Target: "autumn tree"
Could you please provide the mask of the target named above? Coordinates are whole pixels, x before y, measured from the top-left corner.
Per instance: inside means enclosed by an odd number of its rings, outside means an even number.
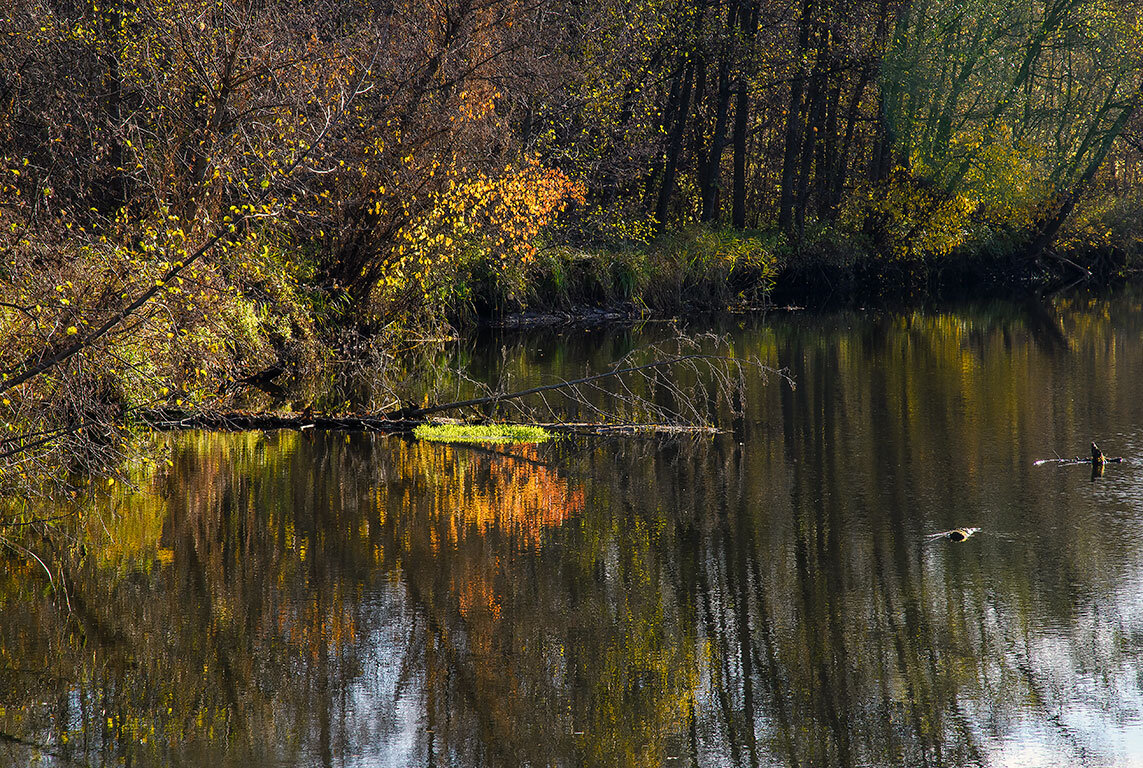
[[[227,382],[268,365],[320,356],[314,321],[335,322],[344,297],[372,312],[345,314],[349,323],[388,322],[430,302],[432,288],[448,283],[449,265],[464,248],[501,265],[527,262],[537,233],[580,191],[577,185],[509,140],[515,102],[501,97],[523,80],[537,7],[503,0],[397,6],[337,0],[284,4],[263,0],[119,1],[108,4],[23,0],[3,21],[0,76],[0,231],[6,256],[0,283],[0,389],[8,434],[1,456],[25,458],[43,435],[78,434],[93,423],[105,432],[109,415],[169,399],[199,403],[215,398]]]
[[[911,178],[923,180],[928,190],[913,200],[915,212],[900,236],[912,237],[944,219],[945,250],[964,238],[964,224],[969,218],[994,228],[1028,231],[1028,251],[1034,256],[1049,244],[1080,195],[1088,188],[1139,101],[1137,8],[1132,4],[1111,4],[1095,0],[1048,0],[1031,4],[986,1],[973,4],[915,3],[899,18],[881,87],[892,96],[885,103],[894,138],[893,163]]]

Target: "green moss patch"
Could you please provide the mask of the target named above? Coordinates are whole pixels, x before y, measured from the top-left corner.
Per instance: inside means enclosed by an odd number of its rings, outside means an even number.
[[[531,443],[545,442],[552,434],[540,427],[523,425],[479,425],[443,424],[441,425],[420,425],[414,429],[414,434],[418,439],[437,442],[453,443],[462,442]]]

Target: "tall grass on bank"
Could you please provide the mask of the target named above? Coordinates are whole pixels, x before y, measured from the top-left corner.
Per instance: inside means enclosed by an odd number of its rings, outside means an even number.
[[[694,225],[647,242],[594,245],[557,244],[539,248],[534,260],[528,265],[501,265],[483,257],[469,259],[459,267],[443,308],[449,321],[459,325],[518,312],[572,311],[578,308],[632,305],[653,312],[706,311],[765,304],[777,271],[781,235],[770,232],[748,231]]]

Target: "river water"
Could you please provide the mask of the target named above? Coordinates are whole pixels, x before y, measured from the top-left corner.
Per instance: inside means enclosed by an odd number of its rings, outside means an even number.
[[[778,314],[720,322],[737,356],[753,355],[789,376],[749,374],[742,416],[723,415],[718,437],[571,437],[522,448],[450,447],[373,434],[307,432],[166,435],[170,460],[84,502],[81,520],[64,520],[52,539],[21,540],[56,572],[53,584],[22,546],[5,548],[0,576],[0,765],[189,766],[1125,766],[1143,761],[1143,307],[1131,296],[908,313]],[[469,370],[524,386],[599,369],[663,328],[505,334],[463,351]],[[1036,459],[1087,454],[1094,439],[1108,455],[1128,458],[1095,478],[1087,466],[1035,465]],[[964,543],[929,536],[956,526],[981,529]]]

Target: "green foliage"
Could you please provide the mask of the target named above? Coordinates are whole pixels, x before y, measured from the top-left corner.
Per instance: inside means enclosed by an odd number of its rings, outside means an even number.
[[[1090,270],[1098,279],[1116,281],[1138,276],[1143,269],[1143,199],[1137,194],[1118,196],[1106,193],[1083,200],[1060,232],[1059,247],[1069,260]]]
[[[67,482],[69,470],[100,475],[114,471],[131,438],[124,427],[140,409],[166,404],[181,408],[216,407],[226,403],[229,382],[286,359],[315,361],[326,355],[313,332],[317,310],[300,287],[301,267],[260,231],[252,230],[228,244],[226,256],[197,262],[171,280],[162,279],[172,265],[126,245],[68,243],[49,251],[30,243],[8,251],[3,287],[5,307],[0,308],[0,358],[7,370],[17,372],[48,350],[58,350],[72,339],[88,337],[111,314],[147,291],[158,289],[152,299],[132,313],[127,321],[90,340],[80,351],[45,373],[6,393],[0,403],[5,457],[0,462],[0,488],[7,492]],[[36,434],[59,434],[49,446],[36,447]]]
[[[415,427],[414,434],[418,439],[434,442],[451,443],[484,442],[499,443],[535,443],[544,442],[551,438],[551,433],[541,427],[528,425],[506,424],[472,425],[462,424],[423,424]]]
[[[599,203],[579,208],[560,222],[550,236],[554,243],[617,249],[646,247],[655,240],[658,224],[641,211],[635,212],[625,211],[617,206],[606,207]]]
[[[871,244],[877,255],[892,260],[906,261],[945,256],[963,243],[973,206],[963,196],[947,196],[924,180],[898,168],[886,182],[869,186],[863,195],[854,197],[844,211],[842,221],[856,231],[864,229],[872,240]]]

